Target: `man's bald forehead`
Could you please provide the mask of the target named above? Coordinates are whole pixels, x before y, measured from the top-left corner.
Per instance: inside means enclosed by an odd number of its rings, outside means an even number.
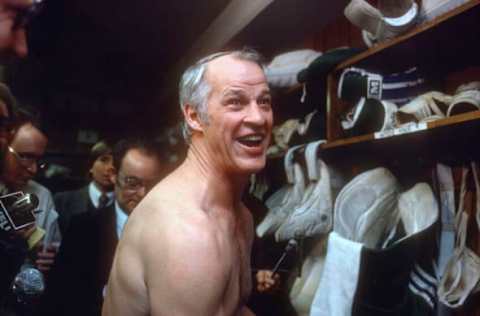
[[[37,136],[46,140],[47,138],[45,134],[39,129],[37,127],[30,123],[26,123],[22,125],[18,128],[18,129],[14,136],[13,141],[14,142],[20,138],[28,138],[32,137]]]
[[[231,54],[227,54],[219,57],[211,61],[206,64],[206,68],[204,76],[210,83],[213,78],[213,74],[218,75],[223,71],[223,76],[229,72],[225,72],[225,69],[231,69],[232,71],[236,71],[230,66],[234,66],[236,64],[251,64],[257,66],[263,73],[263,68],[259,64],[254,61],[246,59],[239,57],[233,53]]]
[[[230,64],[234,62],[253,62],[248,60],[247,60],[237,57],[233,53],[229,54],[226,54],[216,58],[208,62],[206,66],[207,73],[209,69],[219,67]]]

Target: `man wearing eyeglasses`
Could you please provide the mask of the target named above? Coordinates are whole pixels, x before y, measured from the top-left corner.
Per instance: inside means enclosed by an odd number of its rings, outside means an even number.
[[[46,166],[41,159],[45,151],[47,145],[48,139],[37,126],[39,125],[29,114],[25,113],[18,118],[12,139],[5,151],[0,174],[0,182],[7,188],[8,192],[14,192],[21,191],[25,193],[33,193],[38,197],[39,201],[38,210],[40,211],[36,217],[36,226],[42,230],[43,238],[37,249],[36,260],[36,267],[43,272],[47,274],[53,264],[54,259],[61,237],[57,221],[58,215],[56,211],[51,193],[48,189],[35,181],[33,179],[39,170]]]
[[[47,284],[47,290],[40,315],[45,316],[93,316],[100,315],[104,293],[117,243],[121,236],[128,217],[145,196],[160,179],[164,168],[161,159],[160,152],[156,144],[145,140],[132,139],[120,141],[113,149],[113,161],[115,173],[112,177],[115,194],[115,202],[103,209],[77,215],[73,217],[67,230],[60,248],[55,265]]]

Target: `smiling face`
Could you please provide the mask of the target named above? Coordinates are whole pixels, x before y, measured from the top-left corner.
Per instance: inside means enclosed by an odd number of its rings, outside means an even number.
[[[266,78],[260,66],[253,62],[238,59],[232,56],[228,55],[209,62],[205,76],[205,78],[212,88],[208,100],[207,112],[208,122],[200,121],[203,133],[203,141],[209,154],[209,158],[215,161],[215,166],[219,167],[228,173],[241,174],[251,174],[259,171],[264,167],[266,160],[266,151],[269,144],[273,121],[270,92]]]

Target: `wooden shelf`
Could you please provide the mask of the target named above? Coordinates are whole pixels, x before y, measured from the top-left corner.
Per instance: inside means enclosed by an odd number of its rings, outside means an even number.
[[[363,52],[340,64],[336,68],[337,71],[354,65],[363,67],[378,68],[384,71],[386,66],[403,67],[405,66],[410,67],[420,60],[422,62],[444,61],[448,63],[448,59],[457,57],[459,49],[467,47],[471,48],[476,47],[478,52],[478,45],[480,17],[480,0],[472,0],[428,22],[419,25],[410,31],[391,40],[378,44]],[[440,58],[431,58],[436,55],[440,55]],[[443,66],[441,62],[438,66]],[[392,63],[393,59],[396,63]]]
[[[412,133],[429,131],[436,128],[452,126],[457,124],[460,125],[467,122],[476,122],[480,126],[480,111],[476,111],[472,112],[466,113],[427,123],[424,128],[421,128],[416,131]],[[391,136],[383,137],[376,137],[375,134],[370,134],[341,139],[326,143],[321,146],[321,148],[326,149],[366,142],[370,141],[374,141],[380,139],[387,139],[391,137],[399,137],[410,132],[400,132],[395,134],[395,133]],[[394,132],[393,130],[389,132]]]
[[[350,139],[341,139],[343,132],[340,125],[340,121],[342,114],[349,110],[352,105],[344,102],[337,97],[338,78],[341,70],[347,67],[353,66],[382,74],[387,74],[406,70],[415,66],[419,67],[420,72],[424,73],[428,81],[435,81],[446,77],[451,73],[461,70],[471,66],[480,64],[480,41],[480,0],[472,0],[442,15],[431,21],[418,26],[407,33],[385,43],[381,43],[358,55],[340,64],[329,74],[327,82],[328,95],[327,102],[327,137],[332,147],[367,141],[374,139],[373,135]],[[437,124],[450,124],[449,118],[445,123],[434,123]]]
[[[331,161],[336,161],[340,160],[351,161],[371,160],[372,156],[379,161],[387,162],[393,160],[415,158],[422,156],[424,160],[437,160],[442,159],[455,161],[468,160],[474,157],[480,158],[480,147],[476,146],[478,135],[480,135],[480,110],[439,120],[422,125],[415,132],[407,132],[397,129],[397,135],[390,131],[392,136],[371,134],[336,140],[322,145],[324,156]]]
[[[371,71],[379,71],[380,73],[402,71],[419,64],[437,68],[437,73],[449,72],[459,67],[463,67],[465,62],[478,59],[480,52],[480,44],[478,40],[480,36],[480,0],[472,0],[430,21],[420,24],[408,32],[393,39],[378,44],[336,66],[332,73],[337,73],[341,70],[352,66],[365,68]],[[292,94],[302,89],[302,84],[297,84],[286,90],[286,94]],[[468,54],[469,59],[463,59],[463,63],[455,60],[459,51]]]

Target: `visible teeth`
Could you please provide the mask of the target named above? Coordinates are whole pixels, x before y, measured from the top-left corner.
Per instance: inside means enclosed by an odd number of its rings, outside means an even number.
[[[252,135],[244,137],[243,136],[242,140],[247,141],[260,141],[264,138],[262,136],[256,135]]]

